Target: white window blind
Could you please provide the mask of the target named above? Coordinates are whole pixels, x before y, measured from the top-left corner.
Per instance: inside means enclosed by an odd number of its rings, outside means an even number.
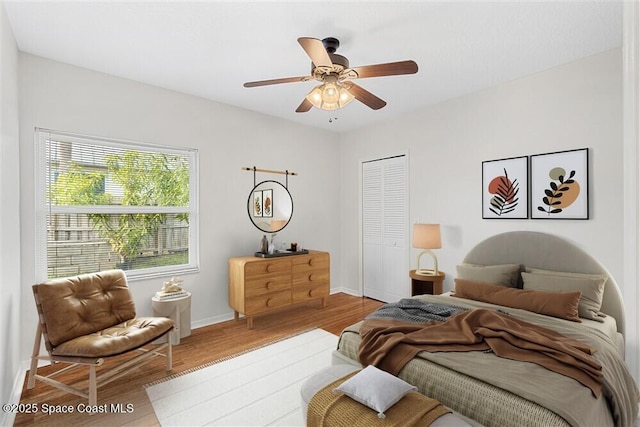
[[[168,147],[78,135],[41,129],[36,129],[36,222],[36,259],[38,280],[99,271],[114,268],[126,270],[129,278],[158,276],[198,270],[197,150]]]

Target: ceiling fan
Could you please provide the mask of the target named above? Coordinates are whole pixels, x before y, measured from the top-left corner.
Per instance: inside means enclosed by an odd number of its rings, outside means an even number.
[[[417,73],[418,69],[417,63],[411,60],[371,65],[350,68],[348,58],[335,53],[339,45],[339,40],[330,36],[322,40],[308,37],[302,37],[297,40],[312,61],[311,75],[307,76],[291,77],[258,81],[243,83],[246,88],[278,84],[316,80],[322,83],[310,91],[295,111],[299,113],[309,111],[312,106],[326,110],[333,110],[344,107],[354,99],[356,99],[374,110],[378,110],[386,105],[385,101],[353,82],[352,80],[366,78]]]

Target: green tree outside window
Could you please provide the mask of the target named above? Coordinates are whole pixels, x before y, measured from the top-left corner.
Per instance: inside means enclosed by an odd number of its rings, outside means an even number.
[[[89,170],[73,162],[68,169],[58,175],[50,189],[50,203],[57,205],[106,205],[137,206],[163,206],[180,207],[189,205],[189,164],[183,157],[157,153],[151,153],[128,149],[121,154],[108,154],[105,159],[106,171]],[[138,257],[145,244],[147,237],[157,230],[159,225],[165,222],[167,213],[128,213],[116,215],[104,213],[92,213],[87,215],[95,228],[109,243],[113,251],[120,256],[121,262],[125,264]],[[107,176],[122,189],[122,195],[118,197],[104,191]],[[175,217],[188,223],[189,217],[188,213],[179,213]]]

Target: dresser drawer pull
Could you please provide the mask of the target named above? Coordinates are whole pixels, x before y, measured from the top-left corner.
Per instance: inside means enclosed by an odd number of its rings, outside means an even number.
[[[311,297],[313,296],[313,293],[314,289],[310,289],[308,292],[308,296]]]
[[[314,278],[314,275],[313,274],[309,274],[308,277],[308,281],[310,281],[310,282],[314,280],[313,276]]]
[[[266,269],[267,272],[272,272],[272,264],[267,264]]]
[[[271,303],[270,305],[272,298],[268,298],[266,301],[266,305],[267,307],[271,307]]]
[[[272,285],[272,283],[273,282],[270,281],[266,282],[265,286],[267,290],[270,290]]]

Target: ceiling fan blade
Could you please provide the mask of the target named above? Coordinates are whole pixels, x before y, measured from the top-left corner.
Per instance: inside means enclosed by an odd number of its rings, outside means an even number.
[[[357,72],[359,78],[365,78],[397,75],[410,74],[414,74],[418,71],[418,67],[417,63],[411,60],[396,62],[379,64],[357,67],[352,69]]]
[[[374,110],[382,109],[386,104],[386,102],[360,86],[356,85],[355,83],[351,83],[350,87],[348,89],[351,94],[359,101],[368,106]]]
[[[304,99],[301,104],[300,104],[296,110],[297,113],[307,112],[310,110],[313,105],[305,98]]]
[[[330,58],[322,41],[318,39],[306,37],[297,38],[299,43],[311,59],[315,66],[319,66],[332,67],[332,61]]]
[[[274,79],[258,81],[248,82],[244,83],[243,86],[248,88],[262,86],[278,84],[287,83],[298,82],[302,82],[311,78],[308,76],[301,76],[299,77],[293,77]]]

